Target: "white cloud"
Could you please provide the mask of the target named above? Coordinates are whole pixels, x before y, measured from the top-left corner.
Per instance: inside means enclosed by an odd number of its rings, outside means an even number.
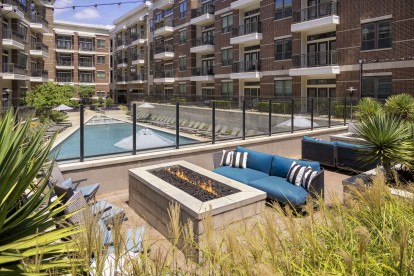
[[[58,14],[65,12],[63,11],[67,11],[70,9],[62,9],[60,8],[64,8],[68,7],[73,6],[73,0],[56,0],[56,1],[54,5],[55,11],[54,9],[55,15]]]
[[[98,18],[101,16],[96,8],[85,8],[75,13],[74,17],[77,19],[89,20],[92,19]]]

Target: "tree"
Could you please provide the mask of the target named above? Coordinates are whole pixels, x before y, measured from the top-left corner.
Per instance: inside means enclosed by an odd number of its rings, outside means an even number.
[[[93,95],[95,91],[93,86],[79,85],[77,88],[77,92],[79,97],[81,98],[83,103],[89,102],[89,100]]]
[[[73,87],[68,85],[60,85],[50,82],[37,86],[37,87],[29,93],[27,93],[25,100],[27,105],[35,107],[37,110],[38,114],[45,114],[48,110],[61,104],[70,105],[70,100],[73,96]]]
[[[78,233],[82,230],[74,226],[66,226],[65,217],[60,215],[66,206],[61,204],[60,199],[49,202],[52,190],[47,188],[51,167],[50,163],[46,164],[49,152],[54,140],[45,143],[43,139],[43,130],[29,134],[31,119],[21,124],[16,124],[11,111],[0,117],[0,241],[0,275],[20,275],[26,272],[48,274],[49,269],[54,269],[60,275],[69,273],[71,268],[78,260],[74,260],[72,256],[78,249],[75,245],[75,241],[68,238]],[[42,177],[38,177],[41,170],[47,171]]]

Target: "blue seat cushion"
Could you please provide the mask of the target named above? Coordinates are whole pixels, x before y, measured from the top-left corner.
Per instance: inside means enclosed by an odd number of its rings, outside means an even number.
[[[256,180],[249,183],[249,186],[253,187],[266,192],[268,197],[276,200],[282,203],[286,203],[289,202],[294,205],[300,205],[306,203],[306,198],[308,194],[304,188],[296,186],[290,183],[285,179],[280,177],[274,176],[270,176]]]
[[[94,184],[93,184],[82,187],[78,189],[84,196],[85,197],[89,197],[95,193],[99,188],[100,184],[98,183]]]
[[[62,186],[66,188],[72,188],[73,183],[72,182],[72,178],[69,178],[67,179],[60,184]]]
[[[267,174],[268,175],[270,174],[271,166],[271,164],[273,156],[270,154],[260,152],[249,149],[239,146],[237,146],[236,151],[241,152],[246,152],[248,153],[247,160],[247,168],[253,169]]]
[[[214,172],[232,179],[245,184],[249,184],[248,183],[261,178],[268,177],[269,175],[257,170],[247,168],[245,169],[226,166],[222,166],[213,170],[213,172]]]
[[[286,177],[293,162],[294,161],[298,164],[304,166],[310,166],[313,170],[318,171],[320,171],[320,163],[316,161],[307,161],[299,160],[283,157],[282,156],[274,155],[273,157],[270,175],[274,176],[278,176],[283,178],[287,178]]]

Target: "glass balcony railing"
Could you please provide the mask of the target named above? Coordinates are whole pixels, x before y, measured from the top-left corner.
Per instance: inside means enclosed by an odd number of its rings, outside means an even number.
[[[240,27],[234,28],[233,29],[233,37],[236,37],[250,34],[257,33],[261,33],[261,23],[259,22],[253,22],[243,25],[238,26]]]
[[[296,11],[293,12],[293,23],[298,23],[312,20],[332,15],[336,15],[337,13],[337,2],[335,1],[329,1],[331,2],[320,3],[322,4],[312,6]]]
[[[47,46],[44,44],[40,42],[35,42],[37,43],[32,43],[31,46],[31,50],[37,50],[45,52],[48,52],[48,46]]]
[[[79,43],[79,51],[94,51],[94,47],[93,44],[89,43]]]
[[[11,74],[26,75],[26,66],[12,63],[3,63],[3,73]]]
[[[131,74],[130,76],[130,80],[133,81],[140,81],[144,80],[143,75],[139,74]]]
[[[70,75],[58,75],[56,78],[57,83],[58,82],[67,83],[73,82],[73,77]]]
[[[5,39],[9,39],[14,40],[20,43],[24,43],[24,35],[20,34],[14,30],[10,29],[3,29],[2,38]]]
[[[80,60],[79,62],[79,66],[82,67],[94,67],[94,62],[91,60]]]
[[[56,65],[61,66],[73,66],[73,61],[71,60],[66,59],[62,59],[58,58],[57,61]]]
[[[172,47],[174,46],[170,44],[166,44],[164,45],[156,46],[155,50],[155,54],[157,54],[165,52],[173,52],[174,47]]]
[[[31,17],[31,21],[34,23],[40,23],[46,27],[47,29],[48,27],[48,21],[42,16],[38,14],[32,14]]]
[[[73,49],[73,45],[71,41],[67,41],[57,40],[56,46],[58,50],[59,49],[67,50],[71,50]]]
[[[47,79],[48,77],[48,71],[40,69],[35,69],[37,70],[32,70],[31,73],[31,77],[43,77],[41,78]]]
[[[173,27],[173,20],[171,19],[163,19],[159,22],[155,22],[154,26],[154,30],[157,30],[167,26],[169,27]]]
[[[82,83],[93,83],[94,81],[93,76],[90,74],[80,74],[79,77],[79,82]]]

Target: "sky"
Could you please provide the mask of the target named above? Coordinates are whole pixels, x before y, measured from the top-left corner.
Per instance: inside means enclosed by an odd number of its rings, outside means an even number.
[[[109,3],[117,3],[128,2],[132,0],[56,0],[55,4],[55,8],[69,7],[69,9],[55,9],[55,20],[61,20],[68,21],[91,24],[106,25],[113,25],[113,21],[129,11],[141,4],[139,3],[127,3],[119,5],[98,6],[97,8],[93,7],[83,8],[75,8],[75,10],[71,7],[78,5],[89,5]]]

